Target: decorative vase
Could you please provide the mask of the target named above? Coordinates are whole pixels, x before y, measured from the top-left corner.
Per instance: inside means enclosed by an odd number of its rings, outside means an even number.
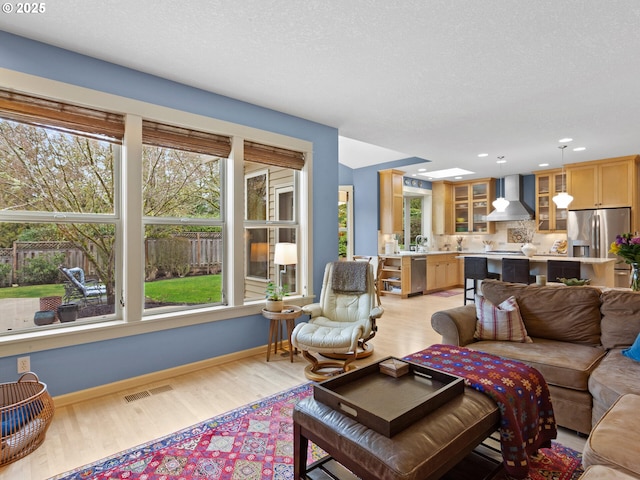
[[[532,257],[537,251],[537,247],[531,243],[526,243],[521,247],[521,251],[528,257]]]
[[[631,263],[632,268],[630,280],[630,287],[632,291],[636,292],[640,291],[640,263]]]
[[[284,301],[282,300],[266,300],[265,310],[271,312],[280,312],[283,310],[284,306]]]

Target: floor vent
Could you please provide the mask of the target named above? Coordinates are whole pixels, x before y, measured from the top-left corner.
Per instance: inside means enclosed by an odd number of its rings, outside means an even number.
[[[173,387],[170,385],[165,385],[157,387],[147,390],[149,391],[143,391],[135,393],[130,395],[125,395],[124,400],[128,403],[145,398],[147,398],[153,395],[157,395],[169,391],[173,391]]]
[[[135,393],[130,395],[126,395],[124,398],[127,403],[128,403],[144,398],[149,397],[152,395],[147,391],[143,391],[141,392]]]
[[[162,393],[173,390],[173,387],[170,385],[165,385],[157,387],[148,390],[153,395],[161,394]]]

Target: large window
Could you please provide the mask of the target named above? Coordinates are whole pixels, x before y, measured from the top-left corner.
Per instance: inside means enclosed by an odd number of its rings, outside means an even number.
[[[299,290],[298,265],[274,265],[275,246],[278,242],[295,243],[302,252],[299,217],[302,172],[306,165],[303,151],[243,139],[236,129],[229,135],[219,134],[207,124],[226,126],[211,119],[178,115],[181,125],[147,119],[142,114],[119,114],[0,89],[0,310],[0,335],[63,328],[88,322],[135,321],[173,318],[188,310],[207,308],[217,312],[263,299],[268,280],[287,282],[293,294]],[[61,322],[56,307],[70,304],[76,312],[75,322]],[[241,142],[245,156],[234,155],[234,142]],[[244,263],[228,262],[242,248]],[[289,140],[270,133],[264,137],[286,144]],[[243,192],[243,203],[232,200],[234,191]],[[228,225],[244,221],[241,233]],[[243,170],[242,178],[234,174],[234,164]],[[292,140],[292,144],[308,147],[306,142]],[[228,190],[227,181],[236,183]]]
[[[0,112],[0,261],[0,310],[16,313],[1,316],[0,333],[35,328],[35,312],[50,308],[54,316],[41,319],[39,323],[59,322],[57,305],[76,302],[79,318],[101,318],[115,313],[118,223],[118,205],[116,201],[123,129],[123,118],[119,116],[24,95],[0,91],[0,100],[5,107]],[[81,285],[72,284],[62,269],[69,268],[82,272]],[[100,295],[85,299],[82,289],[89,286],[91,282],[100,283]]]
[[[299,221],[297,217],[297,196],[299,180],[299,171],[305,163],[300,152],[273,148],[245,141],[245,160],[244,165],[245,187],[245,272],[245,299],[252,300],[264,297],[265,287],[268,282],[286,285],[289,292],[294,293],[299,291],[296,265],[277,265],[274,261],[275,247],[277,243],[298,243]]]
[[[222,194],[223,190],[222,174],[223,160],[218,155],[228,156],[230,149],[229,140],[224,137],[148,121],[143,121],[142,175],[143,181],[143,205],[145,228],[145,310],[155,313],[160,306],[163,310],[191,308],[209,304],[222,304],[223,252]]]

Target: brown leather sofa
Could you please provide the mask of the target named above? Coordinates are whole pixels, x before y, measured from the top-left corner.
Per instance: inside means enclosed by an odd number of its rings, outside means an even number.
[[[476,322],[476,306],[472,304],[434,313],[431,320],[433,328],[442,335],[442,343],[464,346],[524,362],[539,370],[549,385],[557,423],[564,427],[587,434],[591,429],[620,396],[627,393],[640,394],[640,363],[623,356],[620,351],[632,345],[640,330],[640,294],[621,290],[601,290],[594,287],[570,287],[551,285],[543,286],[508,283],[496,280],[484,280],[481,288],[483,295],[496,306],[512,295],[516,298],[525,327],[534,343],[520,343],[505,341],[477,341],[474,337]]]

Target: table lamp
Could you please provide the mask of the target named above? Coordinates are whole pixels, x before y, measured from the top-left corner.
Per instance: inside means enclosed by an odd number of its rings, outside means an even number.
[[[274,264],[281,265],[285,268],[279,271],[280,280],[280,284],[282,287],[282,277],[286,270],[287,265],[293,265],[297,264],[297,245],[293,243],[281,243],[276,243],[275,247],[274,260]]]

